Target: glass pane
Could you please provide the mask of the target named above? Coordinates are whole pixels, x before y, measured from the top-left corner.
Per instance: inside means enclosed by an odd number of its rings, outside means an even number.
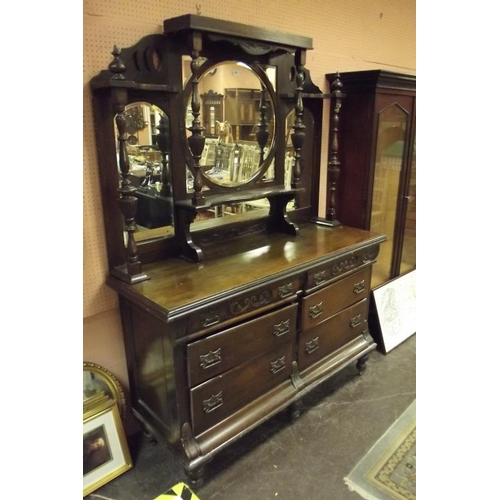
[[[402,255],[400,269],[400,273],[403,274],[415,268],[416,268],[416,149],[414,145],[411,161],[411,166],[409,187],[408,191],[407,208],[403,238]]]
[[[173,219],[173,203],[171,194],[170,175],[170,156],[169,118],[160,108],[147,102],[134,102],[126,106],[124,111],[126,123],[126,147],[129,164],[129,172],[128,179],[135,189],[134,195],[138,200],[137,209],[135,214],[136,230],[134,235],[136,242],[172,236],[174,232]],[[162,138],[162,134],[166,143],[164,156],[160,148]],[[119,166],[119,145],[117,140],[117,163]],[[115,136],[118,137],[118,130],[115,123]],[[126,240],[126,231],[124,235]]]
[[[265,160],[270,153],[274,143],[275,117],[274,105],[269,92],[275,82],[264,82],[254,70],[244,63],[233,61],[225,61],[209,68],[200,78],[199,89],[201,99],[200,120],[204,127],[205,145],[200,162],[203,175],[214,184],[226,187],[238,187],[253,180],[260,172]],[[190,96],[187,101],[186,120],[186,131],[188,138],[191,134],[189,128],[194,120],[190,109],[191,101]],[[269,167],[262,180],[273,180],[274,170]],[[191,189],[188,173],[188,191]]]
[[[407,127],[408,115],[399,105],[393,104],[380,113],[378,124],[377,143],[372,202],[370,229],[375,232],[385,234],[388,239],[381,246],[379,255],[373,269],[372,282],[372,288],[390,279],[390,273],[394,242],[396,214],[401,171],[403,164],[403,158],[405,146],[405,135]]]
[[[199,89],[201,99],[200,120],[204,128],[205,145],[200,162],[203,175],[214,184],[227,187],[238,187],[254,179],[261,171],[264,161],[271,152],[274,142],[275,115],[273,102],[269,92],[275,82],[264,82],[255,70],[243,63],[234,61],[225,61],[209,68],[200,78]],[[191,97],[187,103],[186,124],[187,137],[191,135],[189,129],[194,118],[191,109]],[[263,180],[273,180],[273,170],[268,168]]]

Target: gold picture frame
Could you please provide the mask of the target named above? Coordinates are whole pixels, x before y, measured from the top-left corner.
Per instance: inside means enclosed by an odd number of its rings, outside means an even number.
[[[96,401],[96,396],[100,393],[117,402],[122,421],[125,422],[126,418],[126,401],[124,392],[121,385],[115,375],[105,368],[95,363],[83,361],[83,395],[84,411]]]
[[[86,496],[126,471],[132,468],[132,462],[117,402],[109,399],[85,414],[83,420],[83,496]]]

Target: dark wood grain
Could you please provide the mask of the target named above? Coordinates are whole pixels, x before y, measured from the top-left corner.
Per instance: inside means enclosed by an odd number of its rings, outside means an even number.
[[[312,49],[312,39],[307,37],[294,34],[280,33],[279,31],[256,27],[245,24],[217,19],[199,15],[188,14],[165,20],[163,24],[164,32],[168,34],[192,30],[197,30],[208,33],[216,34],[220,34],[226,37],[233,37],[274,44],[279,47],[284,46],[293,48],[298,47],[306,49]]]
[[[225,244],[205,249],[207,255],[205,263],[200,265],[180,259],[172,259],[143,266],[149,277],[149,281],[132,285],[126,285],[113,278],[108,279],[108,284],[121,293],[156,308],[160,308],[167,317],[173,316],[188,309],[202,305],[204,301],[215,296],[224,297],[262,283],[270,276],[276,277],[292,271],[298,273],[305,271],[309,266],[350,253],[369,244],[379,244],[385,240],[384,236],[349,227],[330,228],[309,224],[300,226],[300,234],[296,237],[288,237],[284,235],[264,233],[236,238]]]

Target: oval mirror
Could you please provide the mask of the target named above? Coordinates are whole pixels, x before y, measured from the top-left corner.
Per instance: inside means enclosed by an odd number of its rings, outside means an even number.
[[[274,72],[253,68],[241,62],[226,61],[210,67],[201,75],[198,88],[201,106],[199,118],[204,129],[205,145],[200,163],[207,185],[213,187],[239,187],[257,180],[272,180],[274,176],[272,167],[275,145],[275,97],[273,88],[274,84],[268,76],[274,77]],[[185,116],[187,137],[192,133],[188,130],[193,120],[191,109],[191,89],[188,83],[187,107]],[[188,160],[193,161],[186,146]],[[191,188],[188,175],[188,191]]]
[[[83,401],[84,413],[90,410],[95,406],[100,404],[107,399],[111,399],[117,402],[121,417],[124,422],[126,414],[126,402],[123,390],[117,378],[108,370],[97,364],[89,362],[83,362]]]
[[[135,218],[137,230],[134,236],[137,242],[165,236],[171,236],[173,232],[173,208],[170,166],[170,145],[169,118],[158,106],[143,102],[136,102],[126,106],[124,112],[126,121],[125,134],[126,146],[129,163],[129,174],[128,178],[136,189],[134,194],[138,199],[137,211]],[[119,166],[118,149],[117,140],[117,163]],[[115,125],[116,137],[118,133]]]

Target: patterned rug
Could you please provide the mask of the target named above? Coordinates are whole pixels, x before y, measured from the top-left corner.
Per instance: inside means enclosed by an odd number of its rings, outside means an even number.
[[[368,452],[344,480],[351,491],[355,491],[365,499],[370,500],[416,500],[416,402],[415,400]]]

